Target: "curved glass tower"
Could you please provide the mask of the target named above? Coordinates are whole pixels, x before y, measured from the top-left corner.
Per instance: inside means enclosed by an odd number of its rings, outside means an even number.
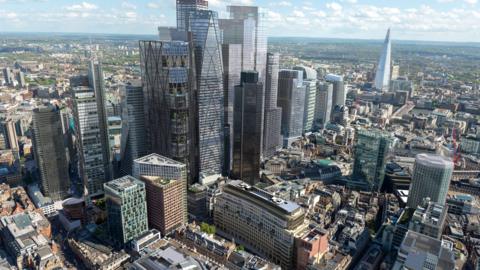
[[[390,33],[390,29],[388,29],[386,37],[384,43],[382,53],[379,60],[377,67],[375,78],[374,86],[377,90],[384,91],[388,91],[391,73],[391,48]]]

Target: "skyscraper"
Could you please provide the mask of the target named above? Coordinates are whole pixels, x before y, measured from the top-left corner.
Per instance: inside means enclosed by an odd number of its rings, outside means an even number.
[[[140,82],[132,82],[134,83],[129,83],[123,88],[122,119],[121,154],[121,170],[124,175],[132,174],[133,160],[145,155],[147,150],[146,147],[145,121],[144,104],[143,89]]]
[[[249,184],[254,185],[259,179],[261,157],[263,136],[264,91],[263,84],[258,81],[258,73],[254,71],[245,71],[241,73],[241,84],[235,87],[234,123],[233,140],[233,159],[232,174],[234,178],[241,179]]]
[[[224,173],[225,175],[229,173],[231,169],[232,150],[233,140],[233,118],[234,96],[234,87],[240,84],[241,64],[242,48],[241,44],[222,44],[222,53],[224,69],[224,75],[223,79],[224,83],[224,108],[225,130],[225,160]]]
[[[332,110],[333,92],[333,84],[328,82],[322,82],[318,84],[317,93],[317,97],[315,111],[315,129],[324,128],[326,124],[330,122]]]
[[[407,204],[407,206],[415,209],[417,206],[422,204],[423,199],[428,197],[432,200],[430,201],[445,205],[446,198],[454,168],[454,164],[450,158],[438,155],[428,154],[418,154],[415,159],[414,167]]]
[[[259,74],[259,80],[263,85],[265,82],[265,73],[267,57],[267,40],[263,23],[263,14],[259,12],[259,8],[256,6],[228,6],[227,10],[229,13],[229,19],[221,20],[224,27],[220,27],[223,31],[223,42],[230,44],[242,44],[242,70],[256,70]]]
[[[262,153],[265,159],[274,155],[276,151],[282,147],[281,127],[282,117],[282,109],[277,106],[278,94],[278,83],[279,61],[279,54],[268,53],[267,58],[265,86],[265,105],[264,120],[263,143],[263,149]]]
[[[282,108],[281,131],[284,138],[284,146],[289,145],[293,140],[302,136],[305,99],[305,87],[303,84],[303,76],[302,72],[294,70],[280,70],[278,77],[278,100],[277,102],[278,106]]]
[[[353,179],[364,184],[366,190],[373,191],[379,191],[382,187],[385,174],[386,161],[388,153],[393,145],[394,140],[390,134],[384,131],[378,130],[369,130],[361,129],[357,131],[354,152]]]
[[[192,44],[195,50],[196,80],[197,84],[196,107],[197,109],[195,117],[197,121],[196,125],[198,129],[196,136],[198,149],[198,166],[199,176],[201,180],[215,178],[221,174],[224,163],[224,119],[223,70],[221,44],[221,37],[218,25],[218,16],[216,12],[208,10],[198,10],[190,13],[189,20],[189,29],[192,34]]]
[[[64,142],[60,112],[59,108],[52,105],[42,106],[34,109],[32,118],[33,132],[32,140],[34,145],[35,159],[40,177],[41,189],[45,196],[49,196],[54,200],[62,200],[67,196],[70,184],[67,158],[66,151],[66,146]]]
[[[317,84],[317,72],[313,68],[302,66],[298,66],[293,68],[295,70],[301,71],[303,75],[303,83],[305,87],[305,100],[303,122],[303,131],[308,132],[312,130],[314,121],[316,100]]]
[[[73,92],[74,117],[75,123],[75,133],[78,152],[79,174],[84,184],[85,193],[89,198],[98,196],[103,194],[103,183],[110,180],[112,174],[110,160],[107,124],[105,109],[105,95],[103,83],[103,75],[100,64],[91,61],[89,68],[89,76],[77,76],[70,79]]]
[[[143,86],[144,105],[147,148],[149,152],[160,154],[188,165],[191,172],[190,178],[192,182],[195,174],[195,158],[192,140],[194,133],[192,116],[195,112],[191,102],[193,101],[194,81],[191,53],[191,48],[188,42],[180,41],[140,41],[141,66]]]
[[[151,154],[144,157],[139,158],[134,161],[134,176],[144,182],[146,186],[146,195],[149,226],[159,230],[163,235],[171,233],[175,229],[179,227],[187,222],[187,174],[186,165],[177,161],[155,154]]]
[[[148,230],[147,211],[145,187],[145,184],[132,176],[124,176],[124,177],[116,179],[104,184],[105,196],[107,212],[107,219],[109,232],[113,241],[121,247]]]
[[[388,91],[391,75],[391,48],[390,33],[390,29],[388,29],[385,40],[383,45],[382,52],[379,59],[376,71],[374,86],[377,90],[382,91]]]
[[[340,106],[340,107],[345,105],[346,97],[346,92],[344,83],[343,78],[342,76],[333,74],[329,74],[325,76],[325,80],[333,84],[332,108],[335,108],[336,106]]]
[[[176,0],[177,25],[177,29],[180,31],[188,31],[189,27],[189,19],[190,13],[195,11],[198,10],[207,10],[208,8],[208,1],[204,0]]]

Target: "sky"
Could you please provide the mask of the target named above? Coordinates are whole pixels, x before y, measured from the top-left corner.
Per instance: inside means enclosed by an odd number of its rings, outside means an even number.
[[[268,36],[290,36],[336,38],[383,39],[388,28],[392,27],[392,39],[409,40],[480,42],[480,0],[209,0],[209,8],[218,12],[220,18],[227,18],[226,6],[231,4],[258,5],[265,16],[266,32]],[[61,32],[139,34],[156,34],[157,26],[175,26],[175,0],[4,0],[0,0],[0,32]]]

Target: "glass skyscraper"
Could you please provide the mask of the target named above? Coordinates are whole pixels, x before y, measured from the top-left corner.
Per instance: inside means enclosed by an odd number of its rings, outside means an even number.
[[[320,82],[317,88],[316,104],[315,111],[315,118],[314,127],[315,129],[324,128],[326,124],[330,122],[333,104],[333,84],[328,82]]]
[[[208,8],[208,1],[204,0],[176,0],[177,25],[177,29],[180,31],[187,31],[189,27],[188,28],[189,23],[188,20],[191,12],[198,10],[207,10]]]
[[[218,23],[218,17],[216,12],[208,10],[197,10],[190,13],[189,20],[189,28],[192,34],[192,42],[195,52],[196,75],[197,87],[196,103],[197,109],[196,113],[197,125],[198,155],[199,157],[198,168],[200,179],[221,174],[224,163],[224,112],[223,79],[223,69],[221,45],[221,38]]]
[[[391,75],[391,48],[390,33],[390,29],[388,29],[385,40],[383,46],[381,55],[378,62],[376,72],[374,84],[375,89],[382,91],[388,91],[390,83]]]
[[[259,180],[260,165],[261,159],[262,145],[264,102],[264,91],[263,84],[258,81],[258,73],[254,71],[247,72],[245,71],[241,73],[241,84],[235,87],[234,123],[233,138],[233,159],[232,174],[235,179],[240,179],[252,185],[256,184]]]
[[[263,149],[262,153],[264,158],[268,158],[274,155],[277,150],[281,149],[282,145],[281,127],[282,115],[282,108],[277,106],[278,94],[278,83],[279,61],[279,54],[269,53],[267,55],[265,87],[265,101],[263,141]]]
[[[303,122],[303,130],[306,132],[312,131],[314,119],[315,113],[316,99],[317,85],[317,72],[313,68],[302,66],[298,66],[293,68],[295,70],[301,71],[303,75],[303,83],[305,87],[305,100]]]
[[[305,85],[303,85],[303,73],[296,70],[280,70],[278,77],[278,100],[277,102],[278,106],[282,108],[281,131],[284,138],[284,146],[289,145],[293,140],[302,136],[303,130],[303,120],[305,105]]]
[[[361,129],[357,131],[354,149],[353,179],[362,183],[367,191],[380,191],[384,181],[386,162],[387,156],[394,142],[393,136],[387,132],[380,130],[369,130]]]

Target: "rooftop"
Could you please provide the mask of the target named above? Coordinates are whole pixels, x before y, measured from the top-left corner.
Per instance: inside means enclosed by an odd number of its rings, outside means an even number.
[[[416,160],[415,162],[422,165],[437,168],[450,168],[453,170],[454,165],[452,160],[448,157],[440,156],[442,155],[431,154],[421,153],[423,154],[419,154],[416,156]]]
[[[142,186],[145,184],[139,180],[129,175],[122,177],[111,181],[104,184],[105,186],[118,192],[126,191],[127,190],[136,187],[140,185]]]
[[[185,167],[186,165],[182,163],[157,154],[153,153],[148,155],[134,160],[135,163],[145,164],[152,165],[166,166]]]

